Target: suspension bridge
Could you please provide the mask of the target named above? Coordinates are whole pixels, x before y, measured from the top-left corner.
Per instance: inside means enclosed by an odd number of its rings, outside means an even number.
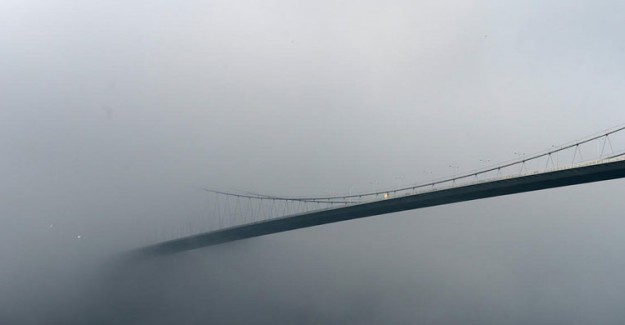
[[[524,155],[518,159],[442,179],[401,187],[360,193],[319,196],[283,196],[244,192],[230,192],[203,188],[212,197],[210,204],[211,214],[218,218],[218,224],[215,228],[151,244],[135,250],[134,254],[145,256],[155,256],[171,254],[213,245],[308,227],[408,210],[559,187],[616,179],[625,177],[625,126],[621,126],[560,146],[553,146],[548,150],[532,155]]]

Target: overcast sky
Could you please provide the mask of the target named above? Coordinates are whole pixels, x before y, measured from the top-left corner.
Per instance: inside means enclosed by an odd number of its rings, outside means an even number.
[[[28,284],[47,284],[35,270],[55,270],[59,277],[91,252],[121,252],[169,230],[160,228],[175,219],[206,214],[205,199],[196,186],[291,195],[364,192],[377,188],[414,183],[454,173],[449,164],[468,171],[485,165],[479,160],[502,161],[516,158],[514,152],[532,153],[625,123],[625,4],[621,1],[374,1],[70,1],[0,0],[0,293],[0,299],[43,304]],[[329,315],[325,322],[343,323],[352,313],[331,312],[322,302],[328,296],[344,296],[361,312],[374,297],[397,322],[416,319],[407,306],[391,313],[399,283],[384,291],[383,281],[424,282],[446,308],[483,316],[492,314],[516,322],[569,321],[581,308],[591,315],[589,301],[623,301],[625,294],[609,285],[625,281],[611,269],[625,265],[621,254],[599,252],[622,247],[624,239],[615,231],[622,228],[622,180],[410,212],[327,226],[250,241],[259,245],[232,252],[208,252],[194,267],[235,254],[247,265],[263,265],[258,256],[276,254],[287,247],[294,264],[317,275],[326,274],[336,286],[369,261],[380,268],[333,292],[304,287],[279,291],[276,304],[310,290],[310,313]],[[539,271],[556,269],[565,262],[572,264],[549,290],[535,283],[553,283],[553,272],[546,276]],[[427,314],[427,319],[449,323],[461,320],[464,314]],[[284,270],[266,273],[268,283],[295,274]],[[551,300],[560,302],[542,316],[528,316]],[[611,321],[624,316],[621,310],[597,310]],[[306,252],[313,254],[324,267],[310,271]],[[589,254],[588,260],[568,256],[571,246]],[[417,266],[404,261],[418,260],[427,273],[417,277]],[[576,287],[586,277],[605,280]],[[414,299],[416,290],[405,290],[400,294]],[[347,256],[356,256],[356,261],[343,268]],[[373,249],[362,243],[387,242]],[[422,296],[420,306],[436,303]],[[529,271],[520,275],[519,265],[528,265]],[[364,303],[349,295],[359,291]]]

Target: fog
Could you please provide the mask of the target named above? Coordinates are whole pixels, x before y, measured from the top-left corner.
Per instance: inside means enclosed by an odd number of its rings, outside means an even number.
[[[267,324],[623,324],[625,296],[622,179],[378,216],[282,233],[144,261],[125,261],[118,257],[140,246],[184,235],[216,220],[200,187],[288,195],[354,193],[418,183],[533,153],[625,123],[625,82],[625,5],[618,1],[188,1],[182,4],[163,1],[74,1],[0,0],[0,324],[160,323]]]

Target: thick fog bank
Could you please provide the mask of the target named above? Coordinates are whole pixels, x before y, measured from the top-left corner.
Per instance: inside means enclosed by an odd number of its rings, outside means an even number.
[[[63,324],[72,323],[164,324],[183,323],[243,324],[379,324],[383,323],[466,324],[620,324],[625,317],[619,302],[625,300],[625,277],[620,271],[625,265],[625,238],[622,234],[618,198],[609,194],[623,185],[621,181],[562,190],[547,191],[421,210],[341,223],[211,247],[162,258],[130,261],[101,256],[94,260],[75,259],[63,266],[48,260],[47,269],[33,270],[23,276],[20,289],[13,292],[12,304],[3,304],[3,314],[9,323],[26,324],[49,323]],[[603,201],[580,199],[581,204],[570,203],[570,196],[582,198],[593,192],[602,193]],[[552,202],[537,202],[544,195],[550,195]]]

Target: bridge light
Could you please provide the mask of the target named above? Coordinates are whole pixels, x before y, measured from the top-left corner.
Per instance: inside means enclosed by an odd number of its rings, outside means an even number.
[[[388,193],[384,193],[384,199],[388,199],[389,198],[389,194]]]

